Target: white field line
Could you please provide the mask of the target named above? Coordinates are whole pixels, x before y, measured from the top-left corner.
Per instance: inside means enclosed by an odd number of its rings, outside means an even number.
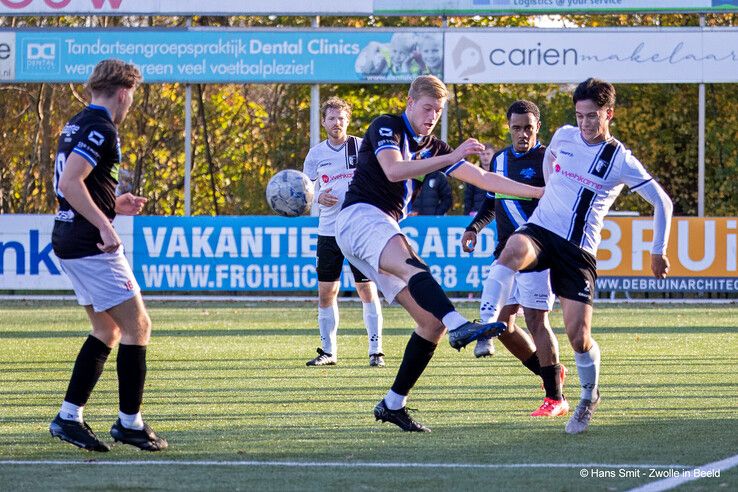
[[[738,454],[725,459],[685,470],[675,473],[675,476],[652,482],[642,486],[630,490],[627,492],[659,492],[673,489],[685,483],[700,479],[715,480],[714,474],[717,472],[725,471],[738,465]],[[697,469],[701,473],[694,473]],[[709,474],[712,473],[712,478]]]
[[[592,463],[512,463],[508,464],[500,463],[483,464],[461,463],[412,463],[352,462],[311,462],[289,461],[210,461],[166,460],[130,460],[122,461],[100,460],[86,460],[82,461],[66,460],[0,460],[0,466],[12,465],[21,466],[44,465],[60,465],[67,466],[72,465],[95,466],[196,466],[257,467],[262,466],[296,468],[320,468],[324,467],[345,468],[416,468],[501,469],[540,468],[561,468],[588,469],[592,468],[655,469],[671,469],[686,470],[694,467],[675,464],[614,464]]]
[[[166,295],[150,295],[143,293],[144,301],[190,302],[315,302],[319,301],[317,296],[230,296]],[[730,304],[738,304],[738,299],[595,299],[595,304]],[[75,301],[76,297],[71,295],[18,294],[20,295],[0,295],[0,301]],[[451,298],[452,303],[479,303],[481,299],[477,298],[460,297],[462,298]],[[359,297],[339,297],[338,302],[361,302]]]

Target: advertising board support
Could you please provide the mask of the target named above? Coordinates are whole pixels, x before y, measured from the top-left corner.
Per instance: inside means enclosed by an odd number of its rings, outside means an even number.
[[[311,88],[310,115],[310,147],[313,147],[320,142],[320,84],[313,84]],[[320,16],[315,16],[312,20],[312,28],[318,28],[320,24]]]
[[[184,190],[185,216],[191,216],[191,180],[192,158],[191,140],[192,138],[192,115],[191,111],[192,93],[191,84],[187,83],[185,87],[185,161]],[[186,24],[188,28],[191,26],[191,17],[186,18]]]
[[[705,84],[700,82],[698,90],[698,99],[699,97],[698,110],[699,115],[698,118],[698,217],[705,217],[705,113],[706,109],[705,94]]]
[[[191,145],[192,133],[192,113],[191,109],[192,99],[192,89],[191,84],[187,83],[185,90],[185,165],[184,186],[185,216],[191,216],[191,181],[192,159],[192,149]]]

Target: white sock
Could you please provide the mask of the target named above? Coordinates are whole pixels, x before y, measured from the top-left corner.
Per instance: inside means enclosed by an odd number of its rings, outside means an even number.
[[[119,416],[122,426],[128,429],[141,430],[144,428],[141,412],[131,415],[123,413],[119,411]]]
[[[396,393],[390,389],[384,398],[387,408],[391,410],[398,410],[406,406],[407,399],[407,395],[403,396]]]
[[[378,299],[375,299],[371,302],[367,303],[363,303],[363,316],[364,322],[367,332],[369,343],[369,355],[379,353],[383,353],[382,344],[382,338],[383,318],[380,303]]]
[[[442,321],[444,325],[450,331],[454,330],[458,328],[464,324],[468,322],[468,320],[455,310],[449,313],[443,317]]]
[[[502,307],[509,297],[511,292],[515,274],[515,271],[499,263],[493,263],[489,276],[484,280],[480,308],[480,318],[486,323],[496,321]]]
[[[592,340],[592,348],[587,352],[581,353],[575,352],[574,354],[580,382],[581,388],[580,398],[591,400],[597,395],[597,391],[600,368],[600,362],[601,356],[599,347],[596,341]]]
[[[339,315],[337,302],[336,301],[330,306],[325,308],[319,307],[318,310],[318,322],[322,347],[323,351],[335,356],[337,355],[337,332],[339,320]]]
[[[83,422],[83,411],[84,407],[75,405],[66,401],[63,401],[59,414],[62,419],[67,420],[75,421],[81,423]]]

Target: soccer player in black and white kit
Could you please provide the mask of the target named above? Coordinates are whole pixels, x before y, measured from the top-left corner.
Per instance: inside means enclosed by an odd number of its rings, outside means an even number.
[[[436,76],[427,75],[416,78],[410,86],[405,113],[398,115],[383,115],[373,120],[366,133],[360,149],[358,163],[341,211],[336,220],[336,240],[345,256],[377,285],[388,302],[398,301],[414,319],[417,326],[409,342],[392,388],[373,410],[377,420],[392,422],[404,430],[426,432],[430,429],[415,421],[408,413],[405,406],[408,394],[428,364],[438,343],[448,328],[450,345],[458,349],[485,335],[499,335],[506,327],[501,323],[478,324],[467,321],[455,308],[400,230],[398,222],[406,215],[408,205],[423,176],[437,170],[487,190],[535,198],[541,197],[543,189],[517,183],[469,164],[464,159],[467,155],[480,153],[485,147],[472,137],[455,149],[431,135],[448,97],[447,88]]]
[[[563,395],[562,388],[565,370],[559,362],[558,343],[549,323],[548,314],[553,307],[554,297],[551,291],[548,270],[538,272],[516,273],[511,293],[497,319],[506,323],[509,329],[499,337],[500,342],[532,372],[541,377],[546,394],[543,404],[530,415],[537,417],[566,415],[570,407]],[[491,156],[490,170],[515,181],[537,186],[544,186],[543,163],[546,148],[537,141],[540,128],[540,110],[533,102],[525,100],[514,101],[506,113],[512,144]],[[492,219],[496,218],[497,244],[494,253],[495,259],[499,256],[506,242],[516,229],[527,221],[537,206],[538,200],[488,193],[480,209],[462,237],[462,248],[469,253],[474,250],[478,232],[490,223]],[[476,358],[494,354],[492,338],[482,338],[477,341],[474,351]],[[519,305],[523,307],[526,324],[533,338],[514,324]],[[490,317],[482,305],[480,316],[483,322]]]
[[[86,450],[106,452],[110,450],[109,445],[99,439],[83,419],[83,410],[100,376],[111,349],[118,344],[117,365],[119,396],[119,415],[110,432],[115,441],[126,443],[147,451],[158,451],[167,448],[167,441],[157,435],[142,419],[140,411],[146,373],[146,347],[150,339],[151,322],[141,297],[139,287],[124,254],[120,239],[111,222],[116,214],[138,215],[147,200],[128,193],[116,197],[115,193],[121,157],[117,127],[123,122],[132,103],[135,90],[141,81],[140,72],[135,66],[118,60],[108,59],[97,64],[87,83],[87,89],[92,98],[91,104],[71,119],[62,130],[56,160],[54,183],[59,205],[52,235],[52,247],[74,288],[79,304],[84,306],[92,326],[92,332],[85,341],[78,355],[61,409],[50,425],[50,434]]]
[[[565,126],[557,130],[545,154],[544,172],[548,174],[546,192],[527,223],[519,228],[510,238],[491,271],[482,301],[484,309],[493,317],[500,313],[500,307],[509,296],[516,272],[550,270],[552,290],[560,299],[566,332],[573,349],[581,387],[580,401],[566,425],[566,433],[577,434],[587,430],[593,414],[600,401],[599,386],[600,348],[591,335],[592,308],[596,276],[596,252],[600,241],[604,218],[625,184],[654,206],[654,238],[651,251],[651,269],[656,277],[663,278],[668,274],[669,262],[666,254],[672,211],[671,199],[626,147],[610,135],[609,126],[614,114],[615,88],[606,81],[591,78],[576,86],[573,96],[578,127]]]
[[[337,359],[337,331],[339,323],[339,315],[337,301],[344,258],[335,240],[335,220],[341,209],[349,183],[353,177],[361,139],[347,134],[351,113],[351,106],[339,97],[331,97],[321,105],[322,124],[329,137],[309,150],[304,162],[303,171],[315,184],[316,203],[313,209],[318,211],[319,219],[317,249],[317,268],[319,300],[318,323],[322,347],[318,349],[318,356],[307,362],[308,366],[336,365]],[[382,368],[385,364],[382,343],[382,327],[383,321],[381,307],[374,284],[353,265],[349,263],[355,282],[356,288],[363,305],[363,317],[369,341],[369,366]]]

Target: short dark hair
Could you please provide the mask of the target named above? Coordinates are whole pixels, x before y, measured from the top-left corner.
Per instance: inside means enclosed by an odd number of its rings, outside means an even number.
[[[616,92],[614,86],[608,82],[600,79],[593,78],[589,78],[578,85],[573,94],[573,101],[575,105],[578,101],[591,100],[601,108],[610,108],[614,107],[616,100]]]
[[[512,115],[513,114],[522,114],[531,113],[535,116],[537,120],[540,120],[540,111],[537,105],[529,100],[517,100],[511,104],[507,111],[506,117],[509,121]]]

